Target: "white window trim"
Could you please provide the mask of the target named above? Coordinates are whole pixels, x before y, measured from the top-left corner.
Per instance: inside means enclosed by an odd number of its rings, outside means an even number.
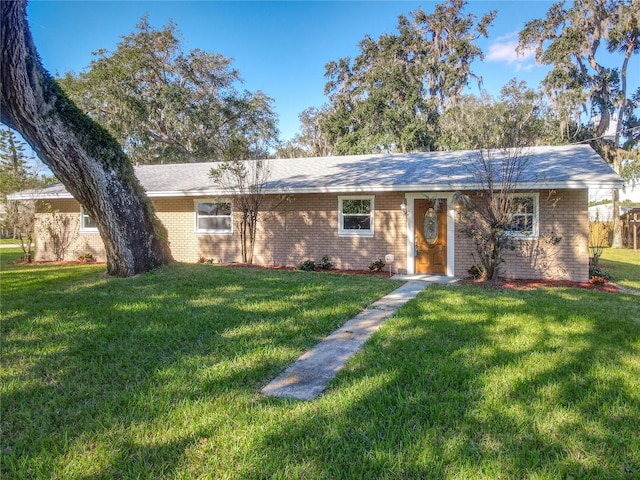
[[[194,233],[197,235],[233,235],[233,215],[234,211],[233,207],[233,203],[231,199],[221,198],[216,199],[214,198],[208,198],[204,199],[194,199]],[[231,205],[230,224],[231,225],[230,229],[222,230],[200,229],[198,227],[198,221],[199,217],[198,210],[198,203],[228,203]],[[226,215],[218,217],[227,217]]]
[[[79,229],[80,233],[99,233],[97,226],[95,227],[85,227],[85,220],[84,222],[85,217],[90,217],[91,216],[85,213],[83,208],[81,206],[80,213],[80,227]],[[95,219],[94,222],[95,224]]]
[[[375,200],[375,195],[361,195],[359,196],[338,196],[338,203],[339,237],[373,237],[374,235]],[[370,222],[371,228],[366,230],[344,229],[343,214],[343,200],[369,200],[371,203],[370,214]]]
[[[532,229],[532,233],[528,234],[515,231],[505,231],[504,233],[515,239],[528,240],[537,240],[539,236],[540,211],[539,206],[539,192],[533,192],[531,193],[521,193],[513,194],[514,198],[533,198],[533,210]]]

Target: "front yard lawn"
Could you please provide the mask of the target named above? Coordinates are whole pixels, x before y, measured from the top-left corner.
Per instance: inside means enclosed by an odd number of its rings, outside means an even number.
[[[430,287],[383,326],[330,385],[328,392],[313,403],[261,397],[257,390],[318,340],[397,284],[383,278],[196,265],[174,264],[131,279],[106,278],[103,265],[53,266],[2,266],[1,478],[197,478],[226,479],[283,478],[638,478],[640,471],[640,304],[638,296],[567,288],[508,291],[469,286]]]
[[[600,264],[603,269],[612,275],[614,282],[620,286],[626,288],[633,290],[637,293],[640,293],[640,250],[634,251],[630,249],[614,249],[609,248],[604,249]]]

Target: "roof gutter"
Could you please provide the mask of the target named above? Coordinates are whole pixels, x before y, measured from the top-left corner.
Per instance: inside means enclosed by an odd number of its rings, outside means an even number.
[[[466,191],[483,190],[483,185],[476,183],[449,183],[428,185],[422,184],[398,185],[365,185],[358,187],[333,186],[321,187],[277,187],[264,189],[263,194],[302,194],[325,193],[352,193],[375,192],[407,192],[430,191]],[[514,190],[561,189],[575,189],[579,188],[598,189],[618,189],[623,187],[623,181],[612,179],[604,182],[581,181],[559,182],[523,182],[516,185]],[[213,188],[200,190],[152,191],[146,192],[148,197],[152,198],[171,197],[195,197],[229,195],[233,195],[233,192]],[[42,192],[36,193],[19,192],[6,196],[10,200],[47,200],[70,199],[74,198],[70,193],[64,192],[49,194]]]
[[[7,195],[7,200],[44,200],[67,199],[75,199],[71,194],[67,192],[51,194],[41,193],[17,192],[12,194]]]

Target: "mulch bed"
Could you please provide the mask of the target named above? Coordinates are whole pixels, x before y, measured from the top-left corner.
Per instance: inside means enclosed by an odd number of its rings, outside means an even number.
[[[475,285],[495,289],[529,290],[537,288],[564,287],[577,288],[615,293],[620,291],[616,285],[608,282],[603,284],[594,284],[587,282],[575,282],[564,280],[548,280],[516,279],[508,279],[502,278],[496,281],[481,281],[471,278],[467,278],[459,281],[458,283],[466,285]],[[351,270],[331,269],[329,270],[315,270],[321,272],[354,275],[382,276],[388,277],[390,273],[383,271],[376,272],[368,270]],[[271,266],[237,263],[223,264],[230,267],[259,268],[281,270],[295,270],[296,267]]]
[[[565,280],[554,280],[510,279],[501,278],[496,281],[482,281],[471,278],[466,278],[457,282],[464,285],[474,285],[494,289],[530,290],[537,288],[567,287],[572,288],[577,288],[614,293],[620,292],[620,289],[614,284],[607,282],[603,284],[593,284],[589,282],[573,282]],[[319,272],[350,275],[362,275],[384,277],[389,277],[389,271],[354,270],[344,269],[332,269],[328,270],[315,270]],[[224,266],[231,267],[282,270],[296,270],[296,268],[291,266],[278,266],[260,265],[241,263],[225,263]],[[65,265],[76,265],[88,263],[95,263],[102,264],[106,262],[57,261],[37,261],[30,264]],[[14,263],[19,264],[30,265],[20,260]]]
[[[313,271],[337,274],[379,276],[384,276],[389,277],[389,271],[380,271],[376,272],[369,270],[359,270],[337,269],[321,270],[323,269],[317,269]],[[241,263],[224,263],[223,266],[234,267],[266,269],[281,270],[296,270],[296,267],[290,266],[277,266],[261,265]]]
[[[593,284],[589,282],[575,282],[564,280],[543,280],[521,279],[505,279],[501,278],[496,281],[480,281],[471,278],[467,279],[463,279],[460,283],[468,285],[476,285],[488,288],[500,289],[529,290],[537,288],[568,287],[573,288],[577,288],[615,293],[619,292],[619,288],[614,284],[607,282],[603,284]]]

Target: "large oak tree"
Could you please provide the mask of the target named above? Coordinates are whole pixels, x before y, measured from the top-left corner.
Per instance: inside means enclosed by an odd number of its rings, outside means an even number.
[[[195,49],[187,51],[182,44],[176,23],[170,22],[160,29],[153,28],[145,15],[138,24],[135,31],[123,37],[114,50],[98,50],[88,68],[80,74],[67,73],[60,81],[62,88],[79,107],[108,130],[124,147],[126,153],[138,164],[165,163],[264,158],[278,137],[277,117],[272,107],[273,100],[260,91],[254,92],[240,89],[242,82],[239,72],[231,66],[231,59],[217,53]]]
[[[519,35],[519,49],[535,47],[536,59],[541,64],[549,65],[551,69],[543,81],[543,89],[558,111],[574,109],[576,105],[581,105],[585,113],[595,121],[593,135],[596,139],[594,146],[618,173],[628,174],[628,179],[637,179],[638,166],[640,155],[636,144],[639,138],[637,131],[638,119],[634,111],[640,104],[640,89],[635,92],[627,92],[627,77],[631,56],[640,53],[640,3],[634,0],[580,0],[567,5],[562,1],[551,6],[545,17],[529,21]],[[606,138],[615,111],[619,117],[613,140]],[[622,246],[619,224],[614,222],[614,247]],[[615,211],[619,204],[619,193],[615,189],[612,194]],[[614,57],[619,63],[611,62],[611,57],[606,51],[622,54]]]
[[[323,132],[333,145],[335,154],[366,153],[380,151],[394,151],[403,152],[433,149],[437,133],[436,128],[438,114],[457,102],[464,88],[475,77],[470,64],[484,57],[475,40],[488,35],[488,29],[495,16],[494,10],[477,19],[475,15],[464,13],[465,0],[448,0],[436,6],[431,14],[421,9],[411,12],[409,18],[402,15],[398,18],[397,33],[383,34],[376,40],[367,35],[360,43],[360,53],[353,60],[347,57],[326,64],[326,92],[329,96],[329,106],[322,119]]]
[[[95,220],[106,249],[107,259],[107,272],[112,275],[127,276],[146,271],[171,260],[165,229],[156,217],[150,203],[135,176],[131,163],[111,135],[81,112],[65,95],[58,85],[44,69],[38,56],[26,18],[26,0],[0,2],[0,43],[2,47],[0,70],[0,121],[20,133],[42,160]]]
[[[461,97],[457,105],[446,110],[439,118],[439,136],[436,143],[437,148],[441,150],[467,150],[505,148],[520,148],[530,146],[556,144],[563,143],[563,139],[558,136],[557,122],[554,118],[551,110],[544,100],[542,94],[527,87],[526,83],[513,79],[503,87],[497,100],[484,91],[480,97],[470,95]]]

